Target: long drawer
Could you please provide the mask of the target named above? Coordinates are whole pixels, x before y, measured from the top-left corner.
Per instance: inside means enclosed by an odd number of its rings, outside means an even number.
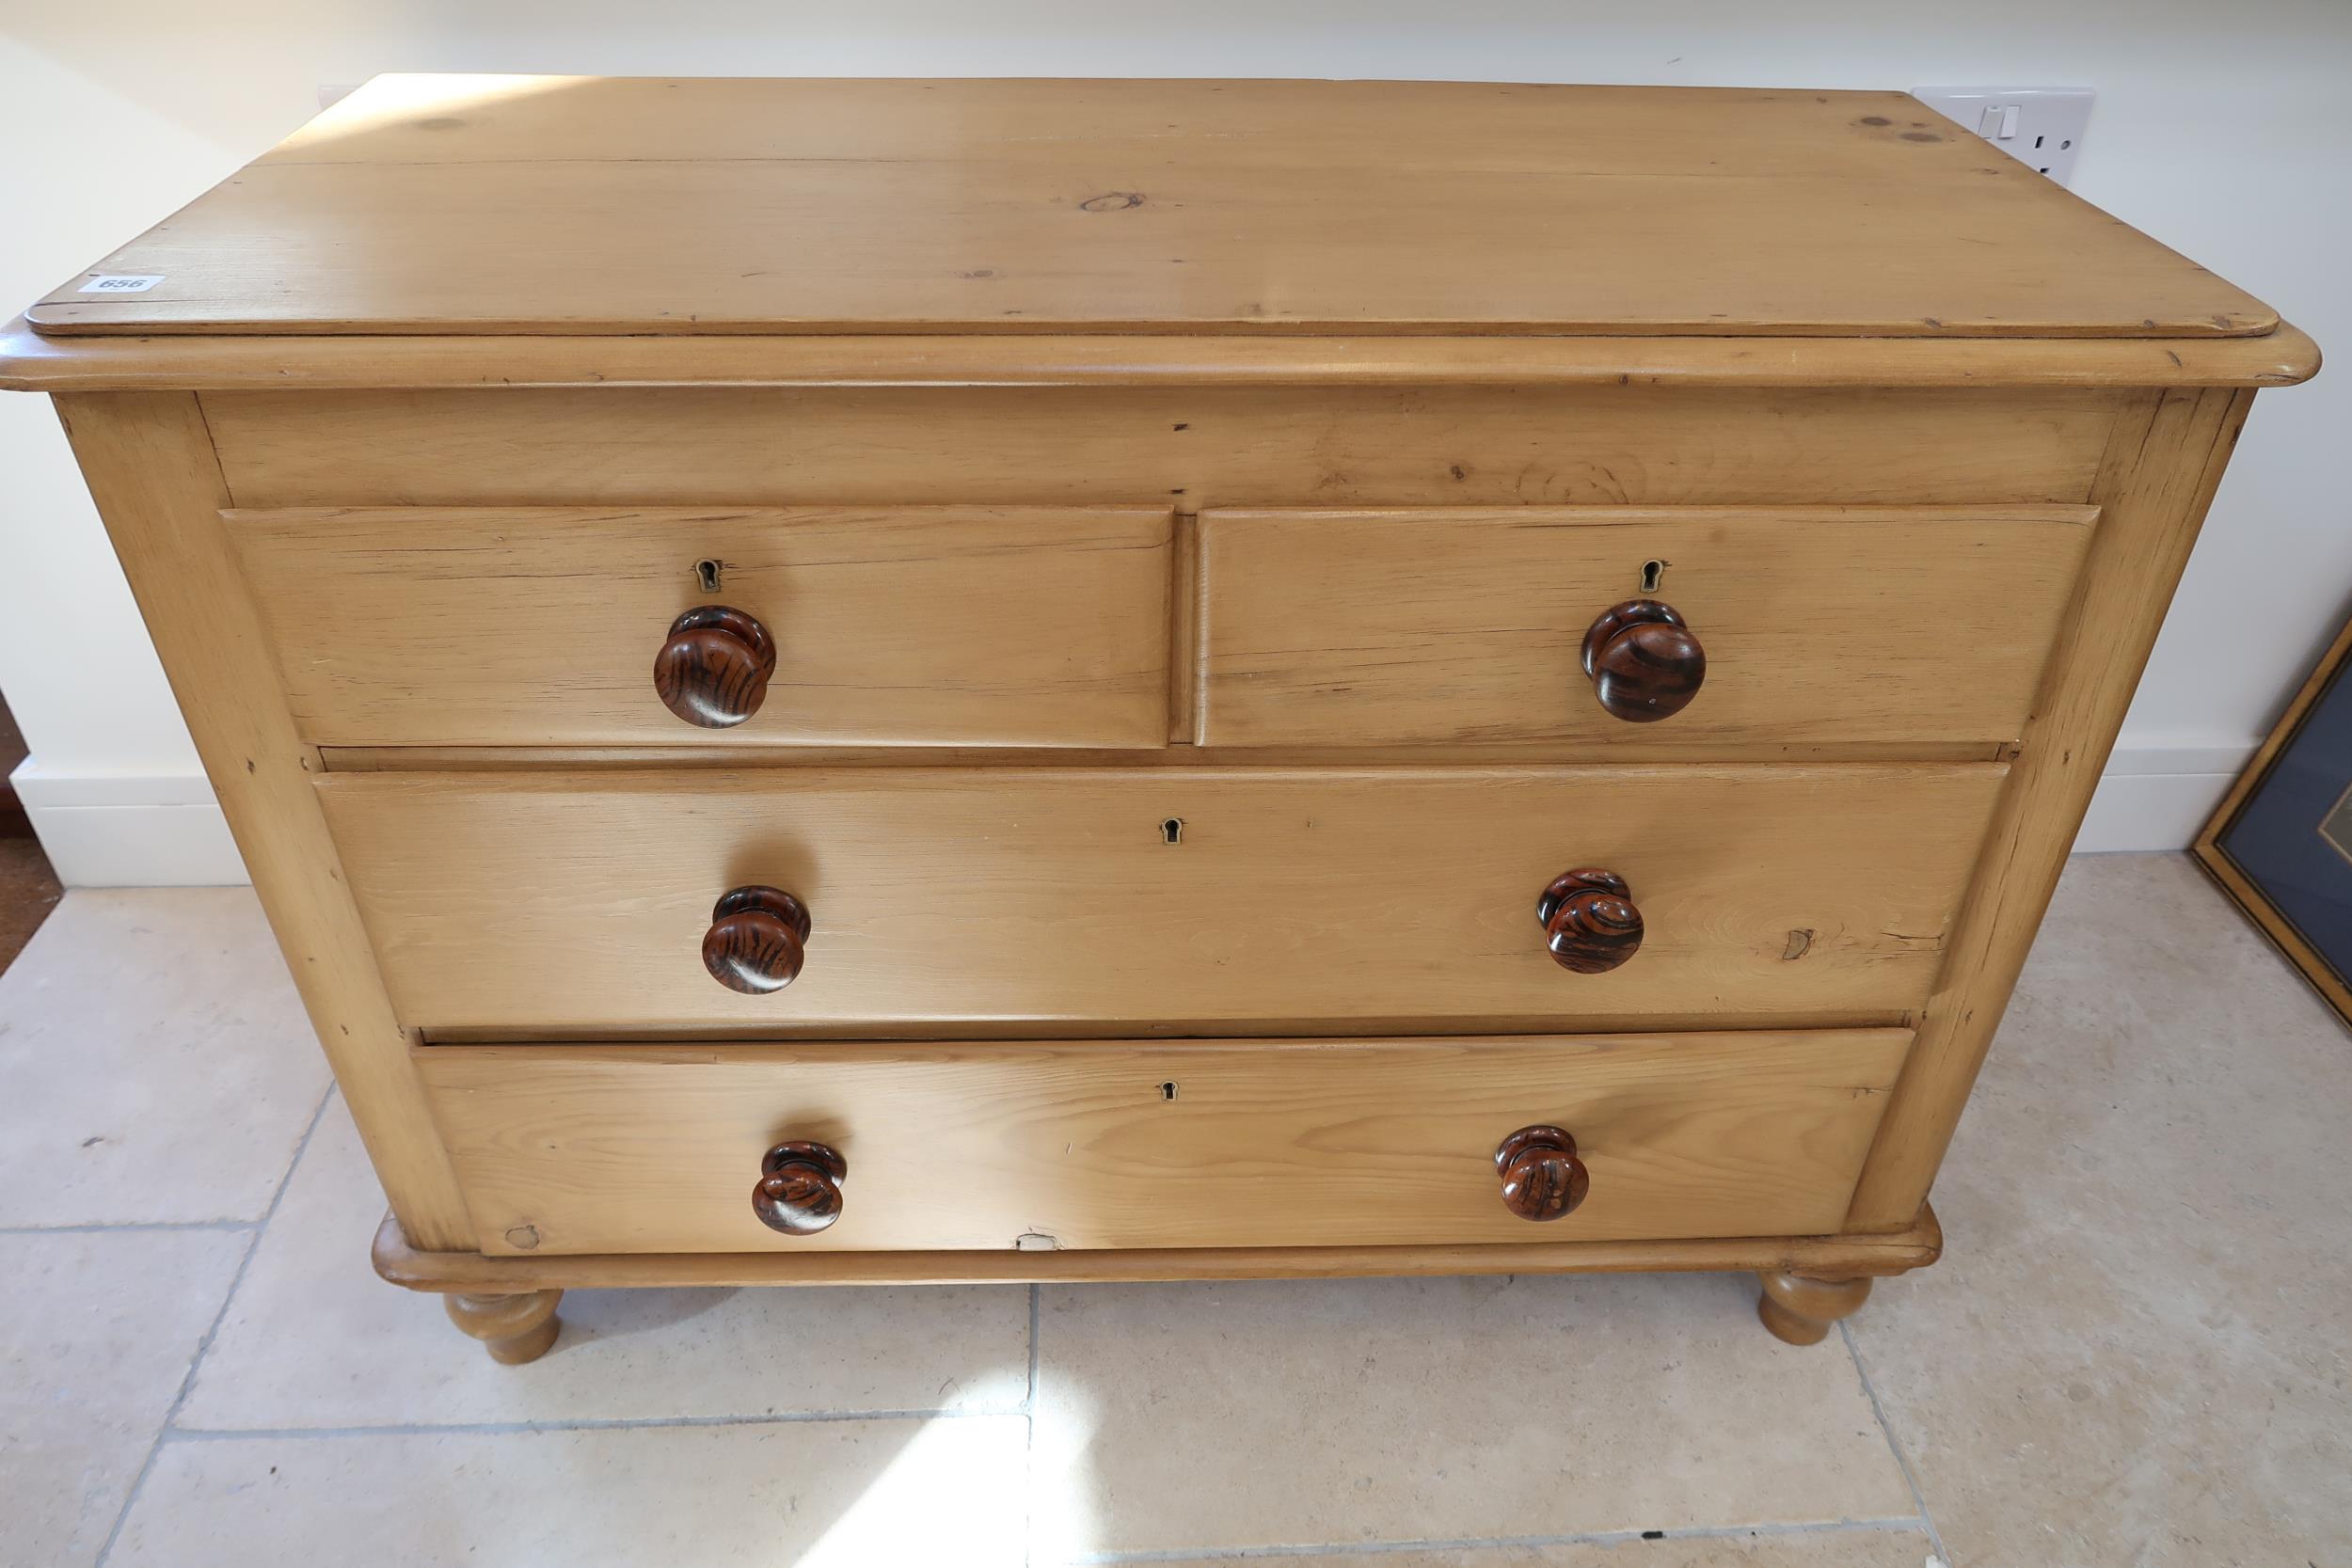
[[[1168,737],[1172,515],[1166,507],[628,508],[397,508],[230,512],[226,522],[277,652],[291,706],[306,738],[317,744],[695,744],[748,747],[819,743],[1161,747]],[[653,673],[680,612],[714,604],[738,610],[767,641],[773,665],[756,711],[728,728],[697,727],[663,705]]]
[[[1565,740],[1602,744],[1636,736],[1647,743],[1912,743],[2019,736],[2098,513],[2071,507],[1644,508],[1205,512],[1200,518],[1200,741],[1231,746]],[[1662,721],[1632,722],[1605,711],[1582,665],[1587,629],[1611,608],[1642,597],[1669,605],[1703,650],[1704,673],[1688,705]]]
[[[673,1047],[424,1047],[415,1053],[486,1253],[1259,1246],[1474,1243],[1829,1233],[1837,1229],[1910,1035],[1887,1030],[1600,1037],[1136,1043]],[[784,1140],[821,1142],[846,1162],[838,1220],[811,1235],[780,1235],[755,1218],[750,1199],[766,1150]],[[1495,1154],[1504,1137],[1529,1125],[1565,1129],[1590,1177],[1585,1201],[1558,1220],[1533,1224],[1504,1207]]]
[[[1414,1020],[1537,1021],[1535,1028],[1623,1020],[1888,1022],[1925,1001],[2005,768],[1980,764],[1304,770],[914,768],[484,772],[329,775],[318,791],[400,1016],[426,1031],[561,1038],[637,1032],[818,1033],[849,1025],[1004,1021],[1158,1022],[1361,1020],[1384,1032],[1411,1032]],[[707,972],[703,949],[723,894],[758,885],[789,891],[814,916],[798,979],[767,994],[739,994]],[[1562,873],[1588,867],[1621,877],[1644,924],[1639,951],[1608,973],[1571,973],[1548,952],[1538,898]]]

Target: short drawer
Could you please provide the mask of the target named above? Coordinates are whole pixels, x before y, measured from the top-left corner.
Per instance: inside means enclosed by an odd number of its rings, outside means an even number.
[[[1356,1032],[1414,1033],[1410,1020],[1573,1021],[1889,1022],[1924,1002],[2005,770],[2000,764],[1346,769],[807,768],[334,775],[318,786],[342,858],[402,1019],[448,1039],[479,1031],[542,1038],[712,1031],[746,1036],[928,1022],[1365,1021]],[[743,994],[714,980],[704,957],[723,894],[760,885],[788,891],[814,917],[797,979],[766,994]],[[1620,876],[1644,923],[1639,951],[1607,973],[1571,973],[1550,954],[1538,899],[1562,873],[1590,866]]]
[[[1512,1243],[1836,1232],[1910,1037],[1888,1030],[1600,1037],[1043,1044],[740,1046],[736,1048],[423,1047],[415,1054],[486,1253],[1165,1247]],[[814,1234],[782,1235],[756,1218],[750,1199],[768,1149],[787,1140],[821,1143],[844,1163],[838,1218]],[[1529,1126],[1565,1129],[1589,1179],[1583,1203],[1556,1220],[1531,1223],[1505,1207],[1495,1152],[1508,1135]]]
[[[1200,515],[1200,741],[1219,746],[1535,741],[1797,744],[2004,740],[2019,736],[2097,514],[2094,508],[1549,508],[1394,511],[1209,511]],[[1587,630],[1611,607],[1642,597],[1670,605],[1704,652],[1704,677],[1688,705],[1661,721],[1632,722],[1604,710],[1581,662]]]
[[[401,507],[229,513],[227,523],[276,648],[293,710],[306,738],[317,744],[715,744],[748,747],[819,743],[1157,747],[1167,743],[1172,514],[1156,508],[794,508],[752,510]],[[773,662],[757,711],[731,727],[708,728],[680,719],[658,693],[653,671],[681,612],[714,604],[740,611],[768,641]]]

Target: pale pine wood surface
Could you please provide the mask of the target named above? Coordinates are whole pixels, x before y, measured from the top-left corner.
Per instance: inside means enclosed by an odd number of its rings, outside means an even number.
[[[374,505],[613,506],[1165,504],[1184,512],[1216,506],[1350,505],[2082,503],[2124,396],[2084,390],[1692,388],[1614,384],[1582,388],[1084,388],[668,389],[218,393],[202,402],[234,502],[242,508]]]
[[[2106,387],[2295,384],[2316,372],[2319,353],[2310,337],[2287,324],[2262,337],[2158,340],[1591,338],[986,336],[981,335],[615,337],[477,335],[459,337],[41,337],[21,318],[0,326],[0,389],[67,390],[385,389],[499,387],[797,386],[1547,386],[1631,383],[1690,387]]]
[[[524,1291],[549,1289],[1139,1281],[1680,1271],[1786,1271],[1838,1277],[1896,1275],[1934,1263],[1942,1251],[1942,1232],[1931,1208],[1923,1208],[1912,1227],[1889,1233],[1614,1241],[1522,1240],[1502,1244],[1458,1244],[1028,1251],[941,1249],[906,1252],[803,1251],[562,1254],[425,1251],[413,1246],[389,1213],[374,1238],[371,1259],[382,1279],[414,1290]]]
[[[1172,519],[1168,510],[902,508],[876,511],[403,509],[230,513],[229,526],[275,641],[294,717],[312,742],[348,744],[691,744],[738,750],[804,742],[1159,746],[1167,736]],[[778,665],[759,712],[733,730],[699,730],[675,718],[655,695],[650,670],[675,615],[707,603],[726,604],[756,617],[775,642]],[[719,588],[704,590],[694,569],[705,559],[722,562]]]
[[[1581,740],[1451,744],[1436,758],[1425,745],[1199,747],[1180,744],[1158,750],[972,746],[959,747],[795,746],[789,760],[811,765],[859,767],[912,764],[935,767],[1108,767],[1125,769],[1220,768],[1428,766],[1434,761],[1477,765],[1580,765],[1593,760],[1591,747]],[[685,770],[739,768],[747,761],[731,748],[667,745],[580,746],[471,746],[404,745],[384,747],[320,747],[321,760],[331,772],[495,771],[541,767],[605,769],[653,767]],[[1629,762],[1866,762],[1923,764],[2009,760],[2016,752],[2015,741],[1963,740],[1827,743],[1678,738],[1672,725],[1632,729],[1611,743],[1608,760]]]
[[[0,338],[0,386],[174,388],[61,398],[75,447],[409,1243],[548,1249],[520,1282],[1175,1276],[1437,1268],[1740,1267],[1839,1279],[1931,1259],[1925,1198],[2255,387],[2310,375],[2317,351],[2253,300],[1895,95],[1337,83],[709,83],[383,80],[103,267],[166,275],[151,293],[56,293]],[[756,738],[686,733],[650,700],[652,644],[707,554],[785,603],[774,727],[803,767],[747,768]],[[1712,655],[1709,690],[1660,734],[1610,730],[1572,665],[1580,629],[1653,558]],[[755,1001],[709,981],[697,951],[718,893],[753,879],[794,887],[818,917],[803,979]],[[817,1247],[770,1239],[746,1202],[759,1148],[814,1117],[853,1141],[850,1222]],[[1543,956],[1533,900],[1553,873],[1597,863],[1628,876],[1650,934],[1625,969],[1571,976]],[[1583,1242],[1507,1218],[1493,1192],[1492,1140],[1540,1118],[1599,1140]],[[1041,1215],[1109,1264],[1005,1250]],[[1059,551],[1045,507],[1134,546]],[[958,550],[930,506],[989,521],[993,550]],[[674,525],[731,539],[669,559]],[[975,1181],[939,1196],[936,1153]]]
[[[1925,1200],[2031,945],[2252,399],[2251,390],[2168,391],[2151,402],[2144,418],[2120,422],[2097,490],[2103,518],[2057,648],[2046,686],[1953,928],[1949,955],[1919,1021],[1919,1037],[1853,1201],[1848,1229],[1898,1229],[1908,1224]]]
[[[471,1227],[406,1054],[407,1036],[389,1002],[311,785],[323,770],[287,711],[257,611],[240,576],[219,513],[227,499],[196,400],[186,393],[65,395],[56,400],[68,435],[294,979],[394,1211],[418,1245],[446,1248],[471,1244]]]
[[[2257,300],[2101,213],[1901,94],[1379,82],[732,81],[380,77],[276,150],[91,270],[164,276],[149,293],[82,294],[78,276],[28,312],[43,330],[239,332],[1315,331],[2184,337],[2261,334],[2278,318]]]
[[[1835,1228],[1908,1038],[1902,1030],[1581,1038],[769,1047],[702,1049],[431,1047],[417,1055],[489,1253],[1012,1248],[1025,1232],[1051,1237],[1064,1248],[1511,1243],[1824,1232]],[[755,1219],[748,1198],[765,1149],[784,1138],[821,1140],[847,1158],[843,1218],[814,1237],[775,1236]],[[1567,1127],[1592,1176],[1589,1199],[1565,1220],[1538,1226],[1512,1215],[1501,1201],[1493,1150],[1505,1134],[1532,1123]]]
[[[811,1029],[885,1021],[1434,1018],[1899,1013],[1923,1000],[2005,768],[1981,765],[1148,771],[914,768],[330,775],[318,787],[403,1018],[429,1030]],[[804,971],[788,990],[755,999],[723,989],[703,971],[698,949],[718,895],[737,884],[778,885],[804,899],[816,921]],[[1535,901],[1554,876],[1587,864],[1627,877],[1648,925],[1643,952],[1606,975],[1569,974],[1545,953]],[[1181,844],[1161,841],[1168,817],[1184,821]]]
[[[1681,742],[1946,741],[1959,736],[2012,737],[2020,733],[2097,513],[2090,508],[1724,511],[1515,508],[1508,511],[1212,511],[1201,515],[1200,743],[1209,745],[1574,740],[1601,748],[1668,730]],[[1579,663],[1584,628],[1611,606],[1642,594],[1642,567],[1665,562],[1655,594],[1681,613],[1708,653],[1706,684],[1688,708],[1657,725],[1631,725],[1602,711]]]

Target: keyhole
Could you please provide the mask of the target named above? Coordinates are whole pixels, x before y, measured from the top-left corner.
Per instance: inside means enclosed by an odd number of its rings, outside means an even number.
[[[1159,827],[1164,844],[1176,845],[1181,843],[1184,825],[1182,818],[1170,817],[1163,820]]]
[[[1653,594],[1659,590],[1666,564],[1663,561],[1654,559],[1645,562],[1641,569],[1640,591],[1645,594]]]
[[[696,563],[695,570],[700,588],[705,593],[717,593],[721,584],[721,562],[714,559],[705,559]]]
[[[1175,1082],[1164,1082],[1158,1086],[1160,1095],[1164,1101],[1174,1101],[1178,1097],[1178,1086]]]

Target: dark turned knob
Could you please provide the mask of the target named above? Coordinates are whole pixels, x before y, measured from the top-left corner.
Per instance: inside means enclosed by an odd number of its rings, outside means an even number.
[[[1585,1198],[1589,1186],[1588,1169],[1578,1157],[1576,1141],[1570,1133],[1557,1127],[1540,1125],[1524,1128],[1508,1135],[1497,1148],[1495,1159],[1502,1180],[1502,1193],[1505,1206],[1518,1217],[1537,1222],[1556,1220],[1576,1210]]]
[[[1589,626],[1581,645],[1581,667],[1592,681],[1601,707],[1613,716],[1631,722],[1652,722],[1681,711],[1698,692],[1706,672],[1705,651],[1677,610],[1660,600],[1635,598],[1606,610]]]
[[[809,1141],[787,1141],[773,1147],[762,1159],[762,1173],[751,1197],[755,1213],[770,1228],[790,1235],[810,1235],[827,1228],[838,1219],[843,1204],[840,1184],[847,1177],[847,1164],[839,1152],[825,1144]]]
[[[1578,974],[1599,974],[1614,969],[1630,958],[1641,946],[1645,926],[1624,879],[1608,870],[1586,868],[1566,872],[1548,885],[1539,901],[1539,919],[1545,930],[1547,949],[1561,966]]]
[[[764,626],[749,613],[714,604],[691,609],[676,618],[654,665],[655,687],[663,704],[680,719],[701,727],[724,728],[741,723],[758,711],[778,661],[774,645]]]
[[[747,886],[729,891],[714,905],[713,921],[703,941],[702,953],[707,969],[721,984],[739,992],[761,995],[788,986],[801,971],[812,922],[806,908],[791,894],[768,886]]]

